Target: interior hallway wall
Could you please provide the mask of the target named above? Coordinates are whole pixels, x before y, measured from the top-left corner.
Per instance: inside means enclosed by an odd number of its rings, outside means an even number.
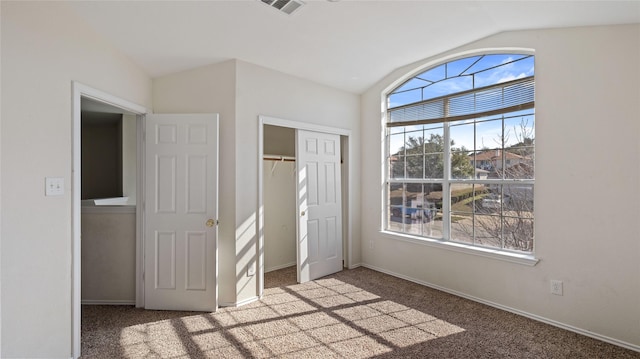
[[[1,358],[23,357],[71,358],[72,229],[71,200],[72,156],[72,81],[76,81],[151,109],[151,80],[141,69],[86,26],[66,4],[50,2],[13,2],[1,1],[0,37],[2,71],[1,86],[1,117],[2,209],[1,227],[2,337]],[[63,196],[44,197],[44,177],[64,177],[65,191]]]

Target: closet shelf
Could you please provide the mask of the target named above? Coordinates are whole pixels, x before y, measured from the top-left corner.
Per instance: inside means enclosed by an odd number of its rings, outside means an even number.
[[[265,160],[279,161],[288,162],[295,162],[297,158],[290,156],[270,155],[264,155],[263,158]]]

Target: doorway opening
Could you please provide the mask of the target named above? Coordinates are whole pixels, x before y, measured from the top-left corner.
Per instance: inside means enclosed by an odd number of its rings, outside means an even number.
[[[135,255],[136,239],[137,171],[137,121],[136,116],[116,107],[100,103],[87,98],[81,98],[81,231],[82,235],[81,256],[81,304],[135,305],[136,291],[136,259]]]
[[[261,298],[264,291],[264,272],[295,265],[299,275],[301,267],[300,253],[295,249],[298,245],[298,207],[296,203],[298,191],[296,180],[296,172],[299,165],[296,150],[296,131],[306,131],[336,135],[339,149],[341,154],[339,164],[341,174],[338,179],[342,189],[338,200],[341,211],[341,236],[342,268],[348,268],[351,262],[351,237],[350,208],[349,204],[351,184],[349,180],[350,166],[349,160],[351,131],[342,129],[264,116],[259,116],[259,170],[258,211],[259,215],[258,266],[258,293]],[[274,198],[281,198],[283,203],[274,203]]]
[[[102,222],[105,218],[95,218],[105,214],[112,218],[106,220],[117,222],[121,220],[129,221],[129,227],[132,231],[134,252],[133,267],[129,264],[129,270],[133,269],[132,277],[128,278],[130,284],[135,286],[132,300],[130,292],[127,300],[112,299],[111,304],[135,304],[139,307],[144,300],[140,281],[141,275],[142,208],[134,203],[142,203],[143,183],[140,169],[142,164],[141,149],[143,129],[143,117],[148,111],[143,107],[73,81],[72,144],[72,317],[72,356],[77,359],[81,353],[81,307],[83,299],[82,286],[83,273],[81,236],[82,230],[96,227],[95,223],[87,223],[83,229],[83,212],[89,216],[91,221]],[[102,155],[109,157],[110,166],[116,169],[117,175],[109,181],[102,181],[100,173],[103,168],[97,167],[93,179],[87,171],[83,180],[83,156],[86,162],[88,153],[92,153],[98,158]],[[120,153],[111,157],[104,148],[94,149],[85,146],[83,155],[83,116],[85,120],[85,135],[89,134],[87,141],[108,143]],[[106,210],[100,204],[114,204],[114,200],[118,207],[111,206]],[[108,197],[101,202],[89,197]],[[100,289],[89,286],[89,290],[99,291]],[[91,235],[86,235],[89,245]],[[123,156],[123,152],[127,152],[127,160]],[[105,296],[103,302],[108,302],[109,298]],[[83,191],[83,181],[87,187]],[[95,298],[85,298],[90,302]],[[104,297],[105,292],[97,294]],[[114,136],[106,136],[109,132]],[[128,196],[123,196],[125,190]]]

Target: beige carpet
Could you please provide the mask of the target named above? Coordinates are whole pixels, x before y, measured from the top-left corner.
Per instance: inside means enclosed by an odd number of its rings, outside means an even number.
[[[239,308],[223,308],[214,313],[147,311],[126,306],[82,306],[82,358],[390,358],[640,358],[640,353],[631,351],[438,291],[364,268],[345,271],[305,284],[295,284],[295,267],[268,273],[265,277],[265,295],[262,300]]]

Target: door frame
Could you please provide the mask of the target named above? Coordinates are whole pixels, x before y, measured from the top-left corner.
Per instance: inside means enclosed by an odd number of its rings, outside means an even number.
[[[257,262],[258,270],[257,287],[258,297],[262,298],[264,291],[264,192],[263,186],[264,176],[263,156],[264,158],[264,125],[270,125],[291,128],[295,130],[305,130],[339,135],[341,140],[342,156],[344,163],[343,170],[341,174],[342,191],[343,255],[344,267],[350,268],[352,261],[352,215],[353,191],[351,178],[350,174],[353,173],[352,164],[349,158],[353,152],[353,142],[351,138],[352,132],[351,130],[302,122],[267,116],[258,115],[258,190],[257,209],[258,217],[258,258]],[[297,257],[295,265],[299,265]]]
[[[71,284],[72,291],[71,296],[71,323],[72,337],[71,350],[73,358],[78,358],[81,353],[81,99],[85,98],[118,108],[129,114],[136,115],[137,139],[137,149],[136,218],[136,307],[142,306],[144,302],[144,287],[142,283],[143,249],[143,213],[144,185],[144,154],[141,149],[144,132],[144,115],[150,112],[144,107],[72,80],[72,176],[71,181],[72,203],[71,207],[72,211],[71,222],[72,240],[71,251],[72,249],[71,264],[72,269]]]

